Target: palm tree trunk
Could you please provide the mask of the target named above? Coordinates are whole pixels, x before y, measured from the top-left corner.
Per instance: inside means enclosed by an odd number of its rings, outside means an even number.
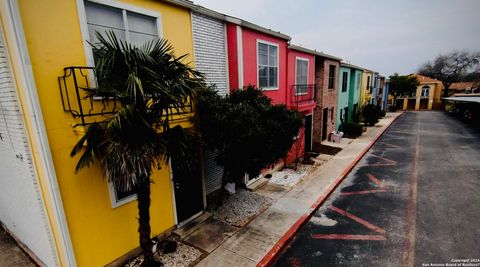
[[[160,266],[158,262],[155,261],[152,250],[153,244],[150,235],[151,235],[150,218],[149,209],[151,200],[150,199],[150,179],[146,178],[136,186],[137,198],[138,202],[139,220],[139,240],[140,246],[143,251],[144,260],[142,264],[143,267]]]

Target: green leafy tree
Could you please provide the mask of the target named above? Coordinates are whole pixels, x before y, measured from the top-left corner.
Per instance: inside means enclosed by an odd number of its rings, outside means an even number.
[[[413,94],[416,90],[416,89],[419,84],[419,82],[417,78],[413,75],[400,75],[396,73],[388,78],[390,79],[389,86],[389,93],[393,95],[394,99],[393,100],[393,105],[396,106],[396,101],[397,97],[402,96],[409,96]]]
[[[234,90],[229,96],[221,97],[211,88],[200,91],[197,98],[198,111],[195,123],[207,148],[218,153],[216,160],[219,165],[223,167],[222,190],[227,182],[241,182],[245,174],[255,177],[259,175],[261,170],[276,163],[287,155],[302,125],[301,114],[295,110],[290,110],[284,105],[273,105],[270,99],[264,95],[262,91],[252,86],[248,86],[241,90]]]
[[[97,161],[101,165],[105,177],[115,184],[117,190],[124,191],[136,190],[139,216],[139,242],[143,252],[144,260],[142,266],[161,266],[160,262],[155,261],[153,255],[149,212],[151,175],[154,167],[163,165],[171,157],[180,159],[187,158],[189,146],[194,139],[191,133],[179,126],[171,127],[171,111],[186,110],[186,101],[194,98],[196,90],[204,85],[200,74],[182,62],[185,56],[175,58],[172,46],[165,40],[150,41],[139,48],[117,39],[113,32],[108,32],[105,38],[97,32],[99,43],[93,45],[96,64],[95,68],[98,82],[98,89],[90,93],[104,97],[105,101],[113,97],[119,100],[121,106],[111,118],[91,124],[71,152],[71,156],[81,154],[76,167],[77,171]],[[188,161],[181,163],[189,167]]]
[[[449,97],[449,89],[452,83],[461,81],[468,73],[472,69],[479,64],[480,58],[480,53],[472,53],[464,51],[454,51],[447,54],[442,54],[436,57],[433,61],[424,63],[419,70],[419,74],[440,80],[444,87],[444,97]]]

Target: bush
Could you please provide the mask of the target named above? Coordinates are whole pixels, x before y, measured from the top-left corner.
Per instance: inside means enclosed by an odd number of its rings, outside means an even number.
[[[392,112],[396,112],[398,109],[399,108],[393,105],[390,105],[388,108],[389,111]]]
[[[357,123],[345,123],[342,125],[342,129],[344,133],[344,137],[345,136],[349,138],[355,138],[361,135],[363,131],[363,126]]]
[[[367,125],[371,126],[375,125],[378,121],[379,109],[380,108],[375,105],[371,104],[368,104],[362,108],[362,114],[364,119],[364,123]]]
[[[386,111],[384,110],[379,110],[378,115],[381,119],[382,118],[386,116]]]

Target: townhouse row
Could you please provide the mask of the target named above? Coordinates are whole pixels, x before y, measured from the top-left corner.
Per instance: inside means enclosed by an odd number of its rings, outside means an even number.
[[[83,96],[85,88],[94,87],[94,59],[89,42],[95,42],[95,32],[113,31],[122,39],[137,45],[156,38],[165,38],[174,46],[176,55],[188,54],[185,60],[204,73],[208,83],[214,84],[220,94],[227,94],[233,90],[250,84],[259,87],[277,104],[284,104],[301,112],[305,122],[297,140],[303,152],[311,149],[313,144],[325,141],[368,102],[385,107],[387,93],[384,89],[384,78],[374,71],[342,62],[341,58],[292,44],[289,36],[240,19],[219,13],[183,0],[148,1],[144,0],[6,0],[0,2],[0,188],[0,221],[17,239],[38,263],[48,266],[99,266],[108,264],[138,247],[136,196],[132,193],[118,192],[113,184],[103,179],[101,168],[97,165],[75,174],[76,158],[70,158],[69,153],[89,123],[109,113],[110,107]],[[174,183],[175,169],[172,162],[156,170],[152,176],[155,182],[151,190],[151,223],[153,235],[162,235],[182,226],[206,210],[207,196],[219,189],[222,169],[215,164],[213,152],[204,151],[201,161],[202,173],[195,176],[189,184]],[[183,127],[192,127],[189,120],[191,113],[175,114],[174,122]],[[245,184],[253,183],[256,177],[247,177]],[[286,159],[287,163],[295,159],[291,152]]]

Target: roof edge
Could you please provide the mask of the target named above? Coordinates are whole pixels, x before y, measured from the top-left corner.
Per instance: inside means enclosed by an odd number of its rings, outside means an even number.
[[[327,58],[332,59],[338,61],[342,61],[342,59],[338,57],[333,56],[328,54],[323,53],[316,50],[309,49],[304,47],[292,44],[288,47],[293,50],[294,50],[311,54]]]

